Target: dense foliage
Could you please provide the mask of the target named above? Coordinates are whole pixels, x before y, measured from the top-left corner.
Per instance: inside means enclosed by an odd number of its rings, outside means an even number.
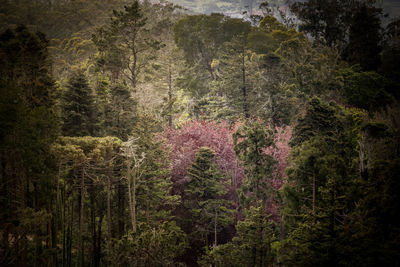
[[[400,39],[399,20],[384,15],[378,1],[309,0],[293,2],[244,0],[199,1],[183,0],[172,1],[203,13],[195,14],[167,1],[109,0],[52,1],[0,0],[0,213],[0,266],[377,266],[399,266],[400,140]]]

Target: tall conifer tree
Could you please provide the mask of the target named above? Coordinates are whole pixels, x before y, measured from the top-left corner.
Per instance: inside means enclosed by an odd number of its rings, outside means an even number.
[[[96,135],[96,126],[94,98],[90,87],[89,87],[87,79],[83,71],[76,71],[70,78],[66,87],[66,90],[63,95],[61,104],[63,124],[63,135],[68,136],[92,136]]]

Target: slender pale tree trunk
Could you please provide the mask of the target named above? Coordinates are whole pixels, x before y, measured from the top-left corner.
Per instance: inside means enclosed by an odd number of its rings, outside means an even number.
[[[242,87],[243,105],[243,111],[246,118],[248,118],[250,117],[249,113],[247,95],[246,78],[245,59],[245,47],[243,47],[242,54],[242,59],[241,57],[242,63],[241,61],[242,65]]]
[[[170,129],[172,126],[172,71],[171,64],[169,61],[168,72],[168,105],[169,103],[168,112],[168,122]]]
[[[135,233],[137,229],[136,222],[136,174],[134,171],[133,180],[132,197],[132,211],[133,209],[132,216],[132,222],[133,232]]]
[[[136,232],[136,211],[135,207],[136,203],[136,182],[135,175],[132,175],[131,164],[128,160],[128,171],[127,175],[128,187],[128,198],[130,210],[131,220],[132,228],[133,232]]]

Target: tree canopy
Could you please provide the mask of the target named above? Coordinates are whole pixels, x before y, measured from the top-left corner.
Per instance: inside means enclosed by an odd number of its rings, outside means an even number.
[[[12,1],[0,0],[0,213],[0,266],[244,266],[399,266],[399,206],[400,140],[399,19],[384,13],[387,2],[368,0],[316,0],[294,1],[222,0],[214,1],[178,0],[174,1],[102,0],[26,0]]]

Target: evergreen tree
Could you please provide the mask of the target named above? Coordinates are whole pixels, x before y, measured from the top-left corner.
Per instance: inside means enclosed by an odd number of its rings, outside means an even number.
[[[382,48],[382,36],[381,21],[380,17],[382,10],[375,7],[371,7],[364,3],[360,7],[356,9],[352,17],[352,22],[349,31],[349,39],[348,44],[344,52],[344,56],[349,63],[354,64],[360,64],[363,70],[377,70],[380,66],[380,55]]]
[[[332,102],[327,104],[321,101],[318,97],[314,97],[309,102],[305,116],[303,118],[299,118],[296,126],[294,130],[291,142],[290,141],[291,146],[296,146],[300,145],[304,142],[315,136],[323,135],[328,136],[334,136],[342,131],[343,127],[341,123],[338,119],[336,111],[337,106]]]
[[[227,180],[215,163],[215,153],[211,148],[205,147],[201,147],[196,154],[196,157],[192,165],[188,170],[188,175],[190,180],[184,192],[183,204],[188,211],[191,218],[185,228],[188,231],[189,241],[194,251],[198,257],[204,245],[207,250],[210,245],[209,241],[213,242],[214,247],[218,245],[218,233],[232,221],[233,217],[233,212],[230,201],[222,199],[227,192]]]
[[[97,124],[96,111],[93,94],[89,85],[86,77],[82,70],[81,70],[74,73],[70,78],[66,87],[66,89],[62,96],[61,108],[63,123],[63,135],[68,136],[95,136],[97,133]]]
[[[132,132],[135,122],[137,119],[136,111],[136,107],[137,103],[132,97],[129,89],[126,85],[119,83],[109,85],[110,89],[108,95],[109,100],[105,106],[105,113],[104,130],[107,135],[115,136],[119,138],[125,142],[128,138],[128,137]]]
[[[387,90],[388,81],[380,74],[374,71],[362,71],[359,65],[356,65],[351,68],[342,68],[339,72],[343,79],[344,85],[342,89],[342,95],[348,104],[371,111],[376,110],[386,105],[392,101],[392,97]]]
[[[379,65],[379,54],[381,50],[380,43],[381,28],[380,23],[382,10],[376,7],[376,0],[368,1],[357,0],[355,1],[331,0],[324,1],[320,0],[308,0],[291,4],[291,9],[298,17],[301,21],[300,30],[311,34],[317,41],[325,44],[333,48],[337,48],[342,56],[354,64],[359,64],[367,70],[376,69]]]
[[[120,78],[127,78],[131,85],[134,94],[137,89],[137,85],[144,68],[155,58],[155,51],[160,48],[160,41],[155,38],[148,27],[147,17],[144,10],[150,4],[147,1],[141,2],[134,0],[131,5],[127,6],[121,11],[113,10],[113,16],[108,26],[105,26],[99,29],[92,39],[101,53],[100,58],[100,64],[106,66],[113,74],[113,80]],[[126,75],[123,77],[119,76]]]
[[[57,232],[47,232],[55,227],[53,199],[55,182],[52,176],[56,174],[55,162],[50,151],[51,145],[56,139],[59,133],[59,124],[55,111],[55,91],[54,82],[51,76],[51,63],[49,59],[47,48],[48,42],[42,33],[31,33],[24,25],[12,30],[7,30],[0,34],[0,150],[0,204],[2,208],[0,215],[0,226],[2,234],[0,249],[2,255],[0,264],[10,266],[26,266],[26,263],[56,265],[56,259],[54,253],[57,247],[56,240]]]
[[[259,203],[245,211],[246,218],[242,221],[238,222],[235,227],[237,232],[235,237],[228,243],[213,247],[212,250],[207,251],[207,254],[201,259],[200,263],[204,266],[208,264],[219,267],[226,266],[238,266],[242,267],[249,266],[255,266],[259,267],[264,266],[271,266],[274,260],[275,254],[273,247],[276,241],[274,237],[274,227],[269,215],[263,209],[261,203]]]
[[[382,56],[381,55],[382,65],[379,73],[389,80],[389,84],[387,87],[387,91],[389,92],[398,99],[400,99],[400,79],[399,81],[400,73],[400,64],[398,64],[400,57],[400,19],[398,18],[390,22],[386,27],[384,34],[384,38]]]
[[[273,191],[271,183],[272,175],[274,168],[276,162],[272,156],[266,153],[266,149],[273,146],[273,133],[258,121],[248,121],[238,129],[234,135],[235,151],[245,168],[245,172],[247,176],[244,180],[241,188],[240,197],[243,205],[246,207],[254,202],[260,201],[265,209],[267,201],[273,196]]]
[[[400,188],[399,178],[400,170],[400,163],[399,158],[391,160],[377,160],[365,174],[357,180],[357,193],[360,197],[354,210],[349,215],[350,218],[345,231],[340,235],[341,239],[346,241],[341,245],[345,251],[344,258],[348,260],[346,265],[371,266],[383,265],[386,266],[398,266],[400,257],[398,249],[400,237],[398,226],[400,196],[399,192]]]
[[[345,230],[348,219],[348,215],[354,208],[355,194],[355,182],[357,175],[357,167],[355,163],[358,157],[355,138],[351,136],[356,125],[355,116],[345,111],[338,106],[332,103],[328,105],[314,98],[308,108],[304,118],[300,119],[294,130],[292,142],[293,147],[292,154],[292,166],[287,170],[288,176],[288,182],[280,192],[283,200],[282,215],[287,237],[280,245],[279,261],[288,265],[297,264],[301,266],[320,266],[324,265],[333,266],[340,265],[344,251],[342,242],[347,242],[338,236]]]
[[[155,226],[160,222],[174,219],[171,212],[180,202],[180,197],[171,193],[172,185],[170,177],[170,162],[167,151],[161,139],[157,136],[161,130],[161,123],[155,119],[154,115],[143,113],[139,115],[137,123],[134,125],[134,129],[132,133],[132,137],[137,139],[138,150],[137,153],[144,153],[145,157],[139,170],[142,174],[138,181],[137,192],[137,196],[138,220],[144,222],[150,226]]]

